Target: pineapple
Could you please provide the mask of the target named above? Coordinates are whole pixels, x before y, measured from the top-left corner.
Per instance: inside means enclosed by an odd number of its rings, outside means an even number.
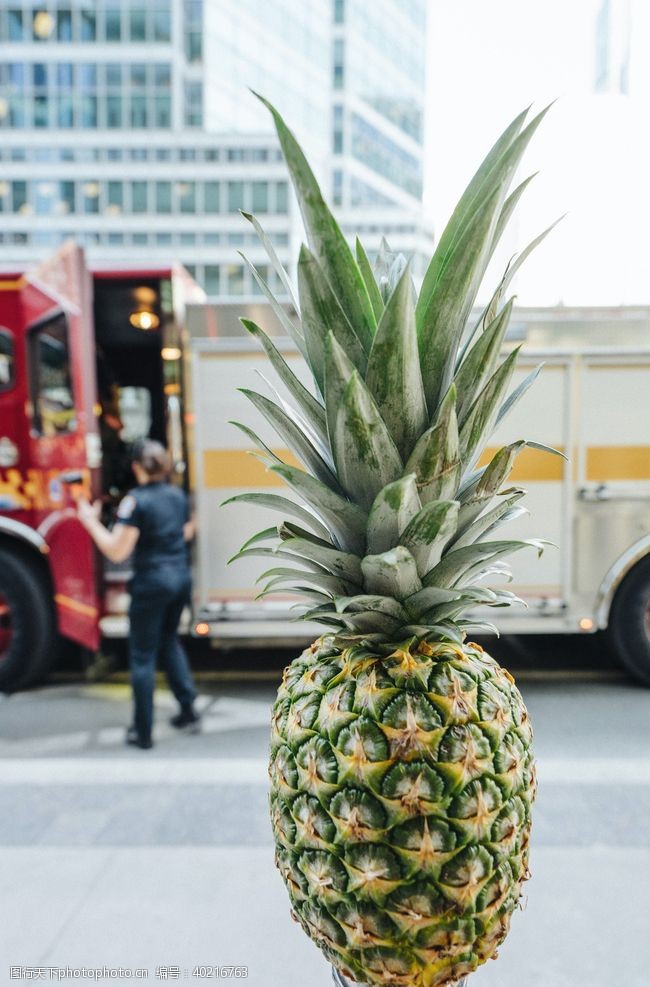
[[[480,606],[502,607],[521,601],[503,588],[488,588],[483,580],[509,574],[502,557],[527,546],[541,552],[545,542],[495,539],[494,530],[522,513],[522,489],[504,487],[518,452],[533,442],[517,441],[500,449],[486,464],[479,460],[492,431],[536,378],[535,370],[507,397],[518,350],[499,360],[513,301],[501,304],[511,278],[544,233],[512,262],[475,326],[468,325],[475,297],[490,257],[528,181],[507,193],[522,154],[544,114],[527,123],[525,111],[505,130],[475,174],[444,230],[416,298],[408,264],[384,243],[373,269],[359,241],[354,256],[326,204],[297,141],[275,109],[263,99],[273,116],[301,209],[309,243],[299,253],[297,320],[288,316],[259,274],[252,272],[313,374],[314,389],[306,390],[264,331],[248,319],[242,322],[264,348],[290,399],[244,392],[304,468],[281,461],[248,426],[240,425],[270,470],[282,478],[297,499],[251,492],[230,499],[278,509],[281,523],[250,538],[238,555],[267,557],[263,595],[288,586],[304,600],[302,616],[325,625],[328,631],[287,668],[273,709],[270,765],[271,813],[277,864],[289,893],[293,915],[342,977],[358,983],[415,987],[453,984],[498,952],[528,873],[529,833],[536,786],[529,717],[513,678],[466,635],[477,624],[466,612]],[[290,298],[294,290],[258,220],[248,214]]]

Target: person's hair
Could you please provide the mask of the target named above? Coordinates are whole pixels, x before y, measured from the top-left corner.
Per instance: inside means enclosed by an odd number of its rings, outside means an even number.
[[[166,479],[170,471],[170,461],[168,453],[164,446],[158,441],[150,439],[138,439],[133,444],[131,452],[131,461],[139,464],[152,480]]]

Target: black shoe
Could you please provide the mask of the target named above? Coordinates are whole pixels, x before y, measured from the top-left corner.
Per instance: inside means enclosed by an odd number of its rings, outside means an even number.
[[[142,749],[151,749],[153,745],[151,738],[145,738],[140,735],[135,727],[129,727],[126,734],[126,744],[138,747]]]
[[[170,725],[177,729],[191,728],[191,732],[197,732],[200,728],[200,716],[190,707],[181,709],[180,713],[170,719]]]

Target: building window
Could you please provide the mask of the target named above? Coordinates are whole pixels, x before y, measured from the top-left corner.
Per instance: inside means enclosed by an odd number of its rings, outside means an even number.
[[[284,214],[288,213],[288,186],[287,182],[276,182],[276,193],[275,212]]]
[[[67,180],[60,182],[59,190],[60,198],[57,207],[57,211],[64,216],[75,212],[75,205],[76,201],[75,192],[75,182]]]
[[[81,127],[86,128],[93,128],[97,127],[98,119],[98,101],[96,96],[89,95],[82,97],[79,105],[78,116],[78,120]]]
[[[147,101],[146,96],[138,95],[131,95],[131,126],[135,128],[146,128],[148,124]]]
[[[171,126],[171,96],[156,96],[154,100],[154,127],[166,129]]]
[[[268,182],[254,181],[252,184],[252,211],[256,214],[268,213]]]
[[[178,182],[176,188],[178,197],[179,209],[181,213],[196,213],[196,182]]]
[[[343,173],[340,169],[335,169],[332,174],[332,190],[333,204],[338,206],[342,205],[343,199]]]
[[[361,161],[378,174],[392,182],[416,198],[420,198],[422,193],[422,161],[410,154],[358,114],[353,113],[351,119],[351,151],[354,157]]]
[[[340,38],[335,38],[333,48],[333,85],[334,89],[342,89],[345,81],[344,65],[345,49],[344,40]]]
[[[95,214],[99,212],[99,205],[100,187],[98,183],[94,181],[89,181],[82,184],[82,211],[87,214]]]
[[[343,24],[345,20],[345,0],[334,0],[334,23],[339,24]]]
[[[220,291],[220,269],[218,265],[205,265],[204,272],[203,285],[205,290],[208,295],[218,295]]]
[[[153,40],[159,42],[169,42],[171,39],[171,13],[169,8],[169,4],[155,8],[152,13],[153,21]]]
[[[70,8],[65,9],[59,9],[57,16],[57,38],[59,41],[68,42],[72,41],[73,36],[72,27],[72,13]]]
[[[148,206],[147,181],[131,181],[132,213],[142,213],[147,212]]]
[[[80,24],[80,40],[84,42],[91,42],[96,40],[96,13],[94,9],[84,9],[79,12]]]
[[[333,109],[333,124],[332,147],[334,154],[342,154],[344,147],[344,133],[343,129],[344,113],[342,105],[335,105]]]
[[[121,128],[123,124],[123,113],[122,98],[119,96],[112,96],[108,95],[106,101],[106,123],[107,127],[112,129],[117,128]]]
[[[15,7],[8,10],[8,32],[9,40],[15,42],[20,42],[26,40],[26,36],[24,31],[23,12],[20,8]]]
[[[235,213],[245,208],[244,203],[244,183],[240,181],[231,181],[227,183],[228,197],[228,213]]]
[[[184,9],[185,51],[185,55],[188,62],[192,63],[201,62],[203,53],[203,5],[202,0],[185,0]]]
[[[245,271],[243,265],[232,264],[226,265],[226,294],[231,295],[241,295],[245,293]]]
[[[135,7],[130,10],[129,15],[130,39],[133,42],[145,42],[147,33],[146,28],[146,9],[143,7]]]
[[[107,6],[105,13],[105,40],[108,42],[118,42],[122,39],[121,18],[121,11],[119,5],[115,5],[115,0],[112,0],[111,6]]]
[[[220,209],[220,187],[218,182],[214,181],[209,181],[204,183],[204,211],[207,213],[218,213]]]
[[[28,212],[27,193],[27,183],[23,180],[12,182],[12,212],[20,214]]]
[[[158,181],[155,186],[156,198],[156,212],[163,214],[171,213],[172,209],[172,186],[170,181]]]
[[[201,127],[203,119],[203,88],[201,82],[186,82],[184,93],[185,97],[184,114],[184,122],[186,127]]]
[[[109,181],[107,184],[106,207],[106,213],[110,215],[118,215],[122,213],[124,208],[123,193],[123,183],[119,181]]]

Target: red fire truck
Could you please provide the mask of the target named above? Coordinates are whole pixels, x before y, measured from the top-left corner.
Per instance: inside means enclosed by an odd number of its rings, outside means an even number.
[[[95,652],[99,646],[99,620],[123,606],[125,573],[102,563],[76,517],[75,500],[81,495],[103,498],[108,510],[130,484],[127,439],[147,434],[164,442],[172,453],[175,481],[184,485],[186,456],[182,415],[181,330],[185,301],[200,301],[204,295],[183,268],[88,271],[81,248],[70,242],[30,274],[0,274],[0,690],[17,690],[43,677],[56,653],[56,642],[63,637]]]

